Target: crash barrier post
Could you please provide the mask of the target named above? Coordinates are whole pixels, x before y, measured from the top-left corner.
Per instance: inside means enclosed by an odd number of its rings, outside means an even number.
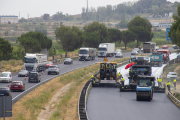
[[[179,100],[171,94],[172,93],[168,91],[168,93],[169,97],[170,97],[176,102],[179,104],[180,104],[180,100]]]

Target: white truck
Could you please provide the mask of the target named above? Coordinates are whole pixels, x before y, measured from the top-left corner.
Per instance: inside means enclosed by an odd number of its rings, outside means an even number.
[[[114,56],[115,48],[115,43],[100,43],[98,49],[98,57],[107,57],[110,56],[108,57]]]
[[[79,51],[79,61],[84,60],[95,60],[96,54],[96,48],[90,48],[86,47],[88,48],[85,47],[81,47]]]
[[[46,68],[45,64],[46,66],[47,63],[47,55],[45,54],[38,54],[26,53],[26,56],[24,58],[24,69],[25,69],[30,72],[31,71],[38,71],[36,72],[44,71]]]

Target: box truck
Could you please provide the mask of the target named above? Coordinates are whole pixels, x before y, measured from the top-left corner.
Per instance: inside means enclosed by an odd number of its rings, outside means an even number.
[[[108,57],[114,56],[115,48],[115,43],[101,43],[100,45],[99,43],[98,52],[98,57],[107,57],[110,56]]]

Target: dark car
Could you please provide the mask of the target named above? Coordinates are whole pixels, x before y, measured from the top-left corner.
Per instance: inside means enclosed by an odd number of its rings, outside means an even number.
[[[24,85],[23,81],[13,81],[10,87],[11,91],[20,90],[21,91],[25,91],[25,83]]]
[[[74,61],[70,58],[65,58],[64,63],[65,64],[72,64],[73,62]]]
[[[40,78],[41,75],[37,72],[30,72],[28,80],[29,84],[31,82],[40,82],[41,80],[41,76]]]
[[[10,88],[8,87],[0,87],[0,96],[10,96],[11,95]]]
[[[29,71],[25,70],[22,70],[18,73],[18,77],[24,77],[27,76],[25,77],[29,76]]]

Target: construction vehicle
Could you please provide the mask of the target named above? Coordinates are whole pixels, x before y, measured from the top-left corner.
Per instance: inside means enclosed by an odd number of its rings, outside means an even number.
[[[115,43],[100,43],[98,49],[98,57],[109,57],[114,56],[115,50]]]
[[[171,59],[169,58],[170,52],[168,49],[159,49],[157,52],[163,53],[163,63],[166,63]]]
[[[143,45],[143,53],[150,53],[155,52],[156,48],[155,50],[156,43],[154,42],[144,42]]]
[[[156,66],[161,67],[163,63],[163,52],[153,52],[150,56],[150,65],[152,66]]]
[[[47,55],[45,54],[40,54],[26,53],[26,56],[24,58],[24,69],[30,72],[33,71],[38,71],[36,72],[44,71],[46,69],[47,59]]]
[[[149,58],[148,56],[130,56],[130,63],[135,63],[139,65],[150,65]]]
[[[79,61],[84,60],[95,60],[96,54],[96,48],[88,48],[82,47],[81,49],[80,47],[79,54]]]
[[[117,86],[118,86],[120,81],[119,80],[119,76],[117,74],[117,64],[119,63],[113,62],[101,62],[97,64],[100,64],[100,68],[99,73],[97,76],[96,75],[92,81],[92,86],[97,86],[107,84],[111,84]],[[105,56],[105,60],[107,60],[106,58]]]
[[[147,100],[151,101],[153,98],[153,90],[155,77],[153,76],[144,76],[140,75],[137,77],[137,81],[136,94],[136,99],[137,101],[142,100]]]

